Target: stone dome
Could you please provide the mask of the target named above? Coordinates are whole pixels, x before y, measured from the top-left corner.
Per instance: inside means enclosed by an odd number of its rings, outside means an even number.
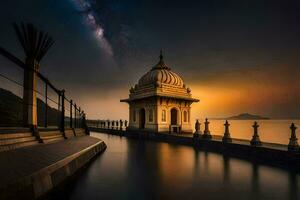
[[[167,84],[169,85],[183,88],[184,86],[184,84],[182,78],[178,75],[176,73],[172,72],[170,68],[164,63],[162,53],[161,54],[159,63],[155,65],[152,69],[140,78],[138,82],[138,87],[143,86],[151,85],[155,85],[157,87],[161,86],[163,84]]]

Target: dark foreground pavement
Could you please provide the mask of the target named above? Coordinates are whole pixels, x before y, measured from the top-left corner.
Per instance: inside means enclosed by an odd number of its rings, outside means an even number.
[[[0,199],[22,199],[30,199],[39,197],[45,194],[60,183],[73,174],[81,167],[85,165],[88,161],[101,152],[105,150],[106,146],[104,142],[96,138],[88,136],[82,136],[60,141],[55,143],[34,145],[34,146],[26,147],[0,153]]]

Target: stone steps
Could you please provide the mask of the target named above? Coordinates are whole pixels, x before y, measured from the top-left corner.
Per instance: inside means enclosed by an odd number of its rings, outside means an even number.
[[[75,135],[78,136],[85,136],[86,134],[84,129],[80,129],[79,128],[75,129]]]
[[[63,135],[62,134],[59,130],[52,130],[50,131],[41,131],[39,132],[40,136],[40,140],[41,139],[43,143],[49,143],[59,141],[64,139]]]
[[[62,140],[64,140],[64,137],[62,135],[59,135],[55,136],[47,136],[42,138],[43,143],[49,143],[56,142]]]
[[[22,147],[39,144],[39,142],[36,138],[31,132],[29,128],[17,128],[3,127],[5,128],[0,128],[0,152],[2,151],[6,151]],[[50,129],[39,129],[39,131],[41,142],[46,143],[50,143],[60,141],[65,139],[63,135],[58,128],[52,128]],[[74,131],[74,130],[69,128],[65,130],[65,134],[67,138],[71,138],[74,137]],[[77,128],[79,129],[75,129],[76,134],[75,135],[78,136],[85,136],[85,130],[83,129]]]
[[[0,139],[0,146],[3,145],[8,145],[21,142],[26,142],[35,141],[36,139],[36,137],[32,136],[26,136],[24,137],[9,138],[5,139]]]
[[[34,139],[36,140],[31,141],[21,142],[16,143],[7,145],[1,145],[0,148],[0,152],[5,151],[11,150],[23,147],[35,145],[39,144],[38,140]]]
[[[65,135],[67,138],[71,138],[75,136],[74,134],[74,130],[72,129],[65,129]]]
[[[31,132],[24,132],[18,133],[20,132],[13,133],[13,131],[12,129],[8,131],[3,132],[5,133],[3,134],[0,133],[0,151],[5,151],[14,149],[26,146],[34,145],[39,143],[35,136],[33,136]],[[16,129],[15,131],[21,131]]]

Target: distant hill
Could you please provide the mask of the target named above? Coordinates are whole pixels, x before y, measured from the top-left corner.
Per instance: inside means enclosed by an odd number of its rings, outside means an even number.
[[[255,115],[247,113],[243,113],[235,116],[232,116],[225,119],[236,120],[254,120],[271,119],[267,117],[263,117],[259,115]]]
[[[0,126],[22,126],[23,110],[23,99],[9,91],[2,88],[0,88]],[[56,109],[49,106],[47,106],[48,114],[48,125],[51,126],[58,126],[60,117],[60,113],[61,112]],[[38,126],[44,126],[45,120],[45,104],[42,100],[38,98],[37,100],[38,116]]]

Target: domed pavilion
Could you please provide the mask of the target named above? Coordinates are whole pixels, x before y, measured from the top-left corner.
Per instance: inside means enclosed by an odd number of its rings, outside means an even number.
[[[196,102],[200,100],[192,98],[191,89],[186,86],[180,76],[172,71],[164,62],[162,52],[161,52],[159,62],[149,71],[141,77],[136,85],[130,89],[129,99],[122,99],[121,102],[127,102],[129,105],[129,123],[128,130],[142,130],[152,132],[185,133],[192,133],[191,120],[190,122],[191,110],[191,103]]]

